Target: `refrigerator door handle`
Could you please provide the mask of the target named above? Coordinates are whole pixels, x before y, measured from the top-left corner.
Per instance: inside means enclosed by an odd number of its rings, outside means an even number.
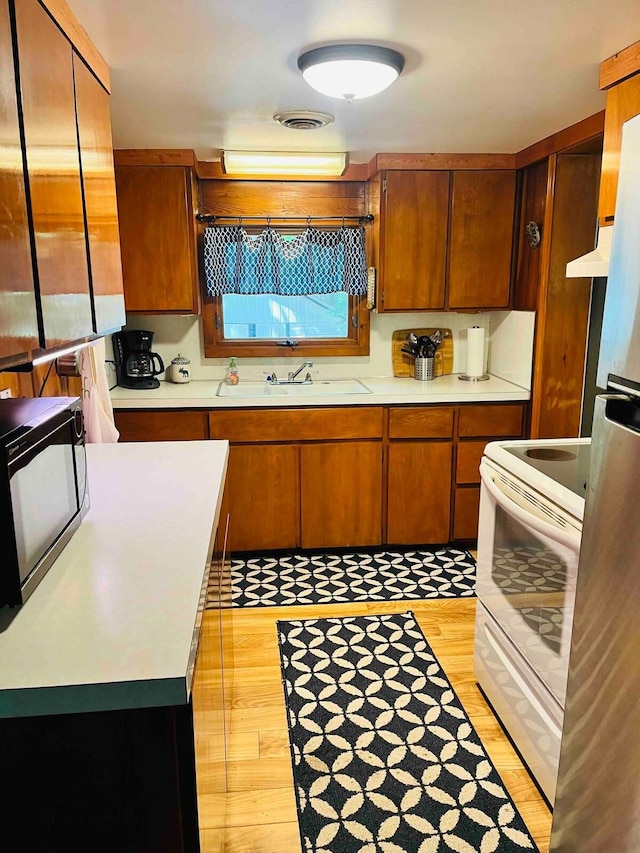
[[[602,396],[605,408],[604,414],[606,421],[619,427],[630,429],[636,433],[640,432],[640,405],[638,399],[632,397],[626,394],[608,394]]]
[[[543,520],[531,512],[527,512],[524,508],[506,493],[503,486],[499,485],[493,478],[486,467],[481,462],[480,471],[482,484],[501,507],[528,528],[570,549],[577,555],[580,550],[581,534],[572,528],[565,529]]]

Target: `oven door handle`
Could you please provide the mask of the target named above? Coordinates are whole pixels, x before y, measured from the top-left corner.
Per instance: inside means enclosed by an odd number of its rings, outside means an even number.
[[[569,548],[577,555],[580,549],[581,537],[577,531],[567,530],[543,520],[536,515],[525,510],[502,490],[493,479],[486,466],[481,463],[480,472],[482,484],[501,507],[527,527],[556,542]]]

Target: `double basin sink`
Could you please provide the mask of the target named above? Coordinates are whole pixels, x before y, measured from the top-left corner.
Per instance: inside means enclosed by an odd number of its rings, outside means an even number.
[[[320,380],[307,384],[274,384],[257,381],[241,382],[237,385],[227,385],[221,382],[215,396],[222,397],[243,398],[264,396],[271,397],[317,397],[338,396],[356,394],[369,394],[373,392],[359,380]]]

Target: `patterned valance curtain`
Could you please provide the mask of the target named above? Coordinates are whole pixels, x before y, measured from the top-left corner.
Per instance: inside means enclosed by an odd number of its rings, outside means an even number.
[[[204,264],[208,293],[213,296],[231,293],[250,295],[257,294],[299,295],[318,294],[344,291],[352,295],[365,295],[367,287],[367,273],[365,249],[365,233],[363,227],[346,227],[330,230],[308,227],[297,236],[281,235],[270,225],[258,235],[249,235],[243,227],[213,226],[204,230]]]

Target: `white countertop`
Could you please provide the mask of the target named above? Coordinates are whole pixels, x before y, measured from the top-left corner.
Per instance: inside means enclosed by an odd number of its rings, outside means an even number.
[[[359,381],[373,393],[300,397],[271,395],[266,385],[258,397],[221,397],[215,396],[221,381],[192,381],[186,384],[174,384],[163,381],[158,389],[145,391],[116,388],[110,391],[114,409],[213,408],[320,406],[427,404],[514,401],[529,401],[530,391],[497,377],[481,382],[460,381],[457,374],[440,377],[431,381],[420,382],[410,378],[363,378]]]
[[[227,441],[201,441],[87,445],[90,509],[73,537],[22,608],[0,608],[0,717],[10,717],[182,704],[188,702],[199,619],[201,590],[210,560],[212,540],[218,521],[228,454]]]

